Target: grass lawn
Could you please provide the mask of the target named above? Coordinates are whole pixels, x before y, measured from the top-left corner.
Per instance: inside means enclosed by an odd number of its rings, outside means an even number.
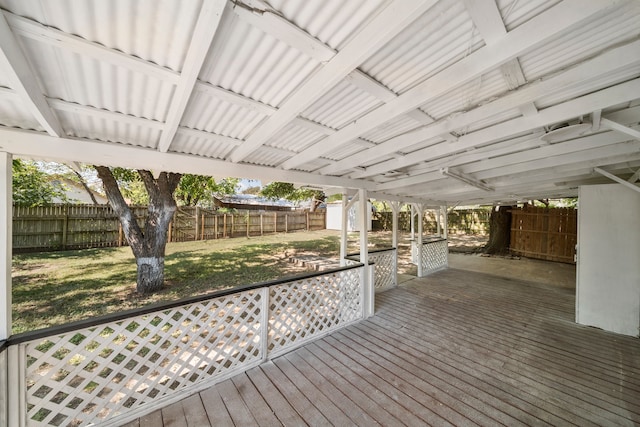
[[[270,280],[303,272],[302,268],[289,263],[288,259],[294,254],[311,253],[328,257],[337,257],[339,252],[339,232],[323,230],[319,231],[272,235],[258,238],[243,238],[177,243],[168,243],[165,260],[165,289],[158,293],[145,297],[138,295],[135,291],[136,270],[134,258],[129,247],[14,255],[13,260],[13,334],[66,323],[142,306],[161,301],[167,301],[241,285]]]

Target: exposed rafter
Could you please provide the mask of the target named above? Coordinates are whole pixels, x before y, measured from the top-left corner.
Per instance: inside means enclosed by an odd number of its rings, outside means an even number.
[[[227,1],[223,0],[205,0],[201,8],[182,70],[173,98],[170,105],[166,122],[158,146],[159,151],[166,152],[169,148],[173,140],[197,81],[198,76],[218,27]]]
[[[451,170],[447,167],[440,169],[440,173],[445,176],[449,177],[482,190],[490,192],[495,190],[484,183],[466,174],[462,173],[458,171]]]
[[[538,15],[505,35],[491,45],[483,47],[462,60],[416,86],[395,99],[367,114],[339,131],[308,148],[283,164],[284,168],[291,169],[327,153],[388,121],[420,106],[471,80],[511,60],[546,41],[556,37],[570,27],[600,12],[615,3],[615,0],[586,2],[579,0],[567,0]]]
[[[354,36],[340,51],[292,94],[276,113],[254,131],[244,144],[233,152],[230,159],[234,162],[239,162],[264,143],[297,116],[298,112],[310,105],[356,68],[367,58],[394,37],[410,23],[431,7],[436,1],[426,0],[415,2],[395,0],[391,3]]]
[[[5,69],[10,79],[12,88],[19,96],[23,103],[29,110],[36,120],[47,132],[50,136],[63,136],[65,133],[58,119],[49,107],[46,100],[37,78],[4,16],[0,11],[0,64],[0,68]]]
[[[640,131],[627,126],[608,119],[603,118],[600,122],[602,126],[606,126],[608,128],[628,135],[637,140],[640,140]]]
[[[595,169],[594,167],[594,172],[598,173],[608,178],[637,192],[640,192],[640,187],[636,185],[618,177],[600,168],[596,167]]]
[[[329,174],[347,170],[356,165],[360,165],[368,159],[373,159],[391,154],[422,141],[462,128],[476,122],[481,121],[515,108],[523,107],[527,109],[526,117],[533,117],[537,111],[535,105],[527,106],[538,99],[553,93],[559,89],[592,79],[598,76],[610,74],[616,70],[627,66],[640,64],[640,57],[634,53],[640,49],[640,41],[635,41],[606,52],[550,78],[524,86],[517,91],[511,92],[496,100],[467,112],[456,115],[439,121],[430,126],[392,138],[369,150],[357,153],[321,170],[320,173]],[[390,170],[407,166],[421,161],[420,156],[409,156],[402,161],[390,162]],[[373,174],[385,171],[380,165],[370,172]]]

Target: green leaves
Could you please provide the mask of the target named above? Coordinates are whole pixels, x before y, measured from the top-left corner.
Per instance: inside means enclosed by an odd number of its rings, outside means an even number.
[[[63,189],[61,185],[57,185],[51,180],[49,175],[38,168],[35,162],[17,159],[14,159],[12,167],[13,175],[12,186],[13,184],[13,203],[25,206],[41,206],[53,203],[54,198],[64,199],[65,197]]]

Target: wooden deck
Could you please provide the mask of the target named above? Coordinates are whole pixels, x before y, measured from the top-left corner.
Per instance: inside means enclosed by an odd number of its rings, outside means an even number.
[[[574,290],[450,269],[423,279],[414,279],[398,288],[376,296],[376,316],[297,350],[129,424],[137,427],[156,426],[337,425],[508,425],[640,425],[640,340],[621,336],[574,324]]]

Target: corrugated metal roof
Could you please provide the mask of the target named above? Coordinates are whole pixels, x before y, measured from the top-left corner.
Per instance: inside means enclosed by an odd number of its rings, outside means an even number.
[[[250,109],[218,99],[202,92],[195,92],[192,96],[188,107],[183,117],[180,125],[238,139],[245,139],[258,123],[263,120],[266,116]]]
[[[424,111],[432,117],[436,119],[441,119],[455,112],[466,111],[478,105],[482,102],[507,92],[508,88],[504,78],[499,69],[495,69],[467,83],[420,107]]]
[[[175,71],[181,71],[196,21],[202,4],[202,0],[191,0],[187,2],[180,0],[112,0],[106,1],[98,0],[1,0],[0,7],[43,24],[100,44],[163,66]]]
[[[485,44],[482,40],[462,2],[454,0],[443,0],[438,3],[408,27],[404,31],[362,64],[361,69],[396,93],[402,93],[415,85],[468,55]]]
[[[250,164],[274,167],[281,164],[285,160],[289,158],[293,153],[289,151],[277,148],[266,146],[262,146],[243,161]]]
[[[313,59],[258,29],[229,14],[224,14],[222,25],[199,75],[201,80],[275,107],[281,104],[316,68],[319,64]]]
[[[564,35],[555,39],[520,57],[520,63],[527,80],[536,79],[549,73],[579,62],[615,44],[632,39],[640,35],[640,2],[635,1],[609,11],[608,13],[598,15]]]
[[[178,131],[170,150],[178,153],[193,154],[216,159],[224,159],[236,146],[216,138],[212,135],[210,138],[205,134],[198,135],[181,131]]]
[[[311,129],[299,126],[294,123],[290,123],[281,131],[269,140],[265,145],[277,148],[287,149],[295,152],[299,152],[321,139],[325,135]]]
[[[496,2],[501,14],[505,26],[508,32],[525,23],[534,17],[560,2],[562,0],[497,0]]]
[[[424,125],[412,117],[404,115],[399,117],[394,120],[387,122],[380,126],[363,135],[362,138],[375,143],[379,143],[387,140],[395,136],[405,133]]]
[[[17,95],[11,93],[7,94],[0,93],[0,125],[8,127],[14,127],[29,130],[45,131],[44,129],[36,120]]]
[[[346,80],[339,83],[311,106],[302,112],[301,116],[334,129],[339,129],[374,108],[382,104],[380,101],[368,93],[350,84]]]
[[[270,0],[269,4],[286,18],[311,35],[334,49],[340,49],[343,45],[361,25],[373,16],[379,9],[387,4],[389,0],[350,0],[346,2],[342,0],[327,0],[310,2],[306,0]]]
[[[34,71],[42,84],[44,93],[49,97],[112,111],[165,122],[167,113],[175,88],[173,84],[124,67],[71,52],[32,39],[22,38],[23,45],[31,61]]]

